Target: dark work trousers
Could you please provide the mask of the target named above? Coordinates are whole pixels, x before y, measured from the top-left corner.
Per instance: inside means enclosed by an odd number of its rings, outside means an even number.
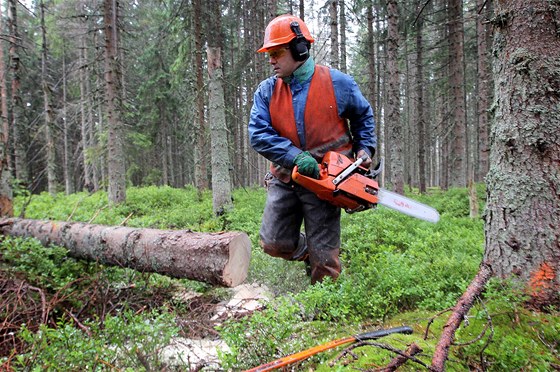
[[[261,245],[266,253],[274,257],[278,257],[288,260],[295,260],[306,261],[310,264],[311,272],[311,284],[321,280],[327,275],[336,280],[341,270],[339,257],[340,241],[340,224],[341,210],[327,202],[319,199],[315,194],[294,183],[287,184],[273,177],[267,184],[268,192],[260,233]],[[304,222],[305,234],[299,233]]]

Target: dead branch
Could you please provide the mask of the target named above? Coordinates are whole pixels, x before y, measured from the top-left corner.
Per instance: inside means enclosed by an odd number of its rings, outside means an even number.
[[[108,205],[104,205],[104,206],[100,208],[96,211],[92,217],[88,222],[90,224],[96,219],[101,212],[102,211],[108,207]]]
[[[457,303],[454,310],[443,329],[443,331],[433,356],[431,368],[434,371],[444,371],[444,366],[448,357],[449,349],[454,339],[454,335],[460,324],[471,308],[475,300],[482,292],[487,282],[493,273],[489,264],[483,262],[480,267],[479,271],[471,283]]]
[[[134,212],[132,212],[118,225],[121,226],[126,226],[126,225],[130,219],[134,214]]]
[[[491,319],[488,315],[487,317],[487,321],[479,335],[473,339],[465,342],[459,343],[453,342],[454,347],[455,346],[467,346],[475,343],[482,339],[486,334],[486,333],[490,327],[491,331],[491,334],[490,339],[491,339],[494,332],[493,331],[492,323]]]
[[[372,346],[387,350],[399,355],[395,358],[401,358],[405,361],[401,361],[401,365],[408,360],[410,360],[423,366],[429,370],[429,366],[414,356],[416,353],[412,354],[408,351],[412,349],[409,347],[406,351],[402,351],[398,349],[388,345],[374,342],[366,341],[361,341],[351,345],[346,348],[332,361],[330,365],[332,366],[338,361],[343,358],[347,355],[352,353],[353,350],[359,347],[368,346]],[[386,367],[387,369],[394,361],[394,360]],[[420,350],[417,352],[421,352],[421,348]],[[381,369],[384,371],[386,369]],[[413,343],[411,346],[415,344]]]
[[[32,286],[24,281],[6,276],[5,272],[0,271],[0,307],[3,311],[3,318],[0,324],[0,357],[5,357],[22,351],[25,345],[17,334],[23,324],[29,329],[33,331],[37,330],[41,324],[45,324],[50,316],[45,292],[42,289]],[[9,359],[5,362],[9,365]]]
[[[434,322],[436,318],[445,313],[453,310],[453,308],[448,308],[439,312],[429,320],[424,334],[424,340],[427,340],[430,326]]]
[[[75,212],[82,201],[86,197],[82,197],[81,199],[77,201],[73,209],[70,214],[67,218],[66,220],[67,222],[71,221],[72,218]]]
[[[416,343],[412,343],[405,352],[406,356],[400,355],[396,357],[383,369],[380,371],[387,372],[391,372],[395,371],[413,356],[417,355],[423,351]]]

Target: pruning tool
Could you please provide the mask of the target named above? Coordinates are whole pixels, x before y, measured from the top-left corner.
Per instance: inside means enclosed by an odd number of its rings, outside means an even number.
[[[395,333],[410,334],[413,332],[412,328],[407,326],[402,326],[383,330],[379,330],[342,338],[331,341],[311,348],[273,361],[253,368],[245,371],[246,372],[259,372],[275,370],[282,367],[308,358],[319,353],[336,347],[345,344],[358,341],[358,342],[376,339]]]

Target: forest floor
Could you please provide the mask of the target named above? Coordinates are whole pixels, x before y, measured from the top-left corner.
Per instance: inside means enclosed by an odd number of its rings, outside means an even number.
[[[138,312],[161,307],[165,303],[167,307],[171,303],[177,304],[177,308],[168,308],[171,312],[179,314],[176,320],[181,330],[177,337],[173,338],[170,344],[161,350],[161,356],[164,363],[170,366],[177,367],[188,365],[197,370],[204,367],[219,370],[218,350],[228,351],[227,344],[220,339],[216,328],[227,320],[242,318],[263,307],[273,296],[265,286],[245,283],[233,288],[223,289],[219,297],[189,290],[148,292],[136,291],[135,286],[123,287],[113,290],[102,288],[103,284],[94,280],[79,293],[73,290],[72,299],[60,293],[49,294],[48,290],[29,284],[24,276],[1,268],[5,266],[0,253],[0,309],[3,309],[0,325],[0,357],[9,357],[26,350],[21,338],[13,337],[23,323],[30,329],[39,329],[42,323],[56,327],[60,313],[65,313],[73,319],[76,325],[87,333],[87,327],[83,325],[90,317],[104,318],[108,314],[119,311],[112,305],[126,303]],[[87,305],[77,312],[71,306],[78,297],[82,299],[88,298]]]
[[[184,330],[184,335],[179,338],[174,338],[169,346],[162,350],[164,362],[171,366],[184,366],[186,360],[191,368],[212,368],[219,369],[220,365],[218,351],[230,352],[227,344],[219,338],[219,334],[215,331],[224,321],[244,317],[257,310],[262,309],[271,298],[272,294],[265,286],[245,283],[226,291],[231,295],[229,299],[216,303],[214,299],[206,297],[196,292],[185,292],[176,294],[184,303],[188,303],[190,311],[187,316],[180,319]]]
[[[450,311],[478,270],[484,245],[482,220],[470,218],[467,190],[434,191],[429,195],[415,197],[436,208],[443,217],[438,224],[430,224],[381,208],[371,212],[343,215],[342,230],[344,271],[337,281],[311,285],[302,262],[290,262],[270,257],[258,248],[258,234],[265,195],[263,190],[237,190],[235,196],[236,208],[225,218],[213,218],[210,192],[201,197],[196,189],[146,187],[127,190],[127,204],[107,209],[106,194],[34,195],[30,203],[23,197],[18,199],[16,215],[26,206],[25,218],[64,221],[70,220],[116,226],[126,221],[129,227],[176,228],[213,232],[226,230],[246,232],[251,238],[253,249],[247,281],[236,288],[226,288],[70,258],[67,250],[57,247],[44,247],[35,239],[0,238],[0,371],[35,370],[200,370],[244,370],[342,337],[404,325],[412,327],[414,334],[385,336],[379,346],[363,345],[358,349],[337,347],[290,366],[291,370],[338,371],[372,371],[387,365],[397,355],[388,348],[404,350],[414,342],[424,351],[417,358],[428,366]],[[524,293],[510,283],[496,280],[490,283],[457,332],[457,344],[452,346],[447,368],[454,371],[560,370],[560,315],[555,307],[541,312],[524,307]],[[403,370],[425,369],[416,362],[408,361]],[[479,192],[482,211],[484,190],[481,186]]]

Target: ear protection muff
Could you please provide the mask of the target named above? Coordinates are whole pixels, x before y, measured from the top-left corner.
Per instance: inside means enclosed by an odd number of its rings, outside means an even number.
[[[308,40],[304,36],[301,30],[298,22],[294,21],[290,25],[291,30],[296,34],[296,37],[290,41],[289,45],[290,51],[293,57],[297,61],[302,61],[306,60],[309,56],[309,50],[310,44]]]

